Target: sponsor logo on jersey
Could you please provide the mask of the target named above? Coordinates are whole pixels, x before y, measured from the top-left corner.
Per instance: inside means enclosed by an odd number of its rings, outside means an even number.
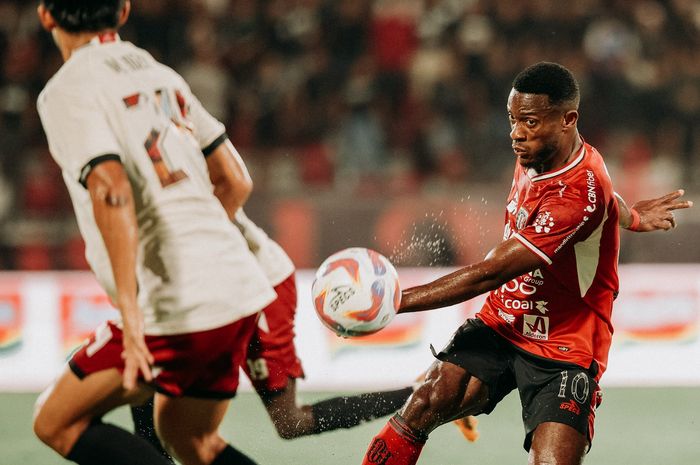
[[[515,316],[510,314],[506,313],[500,309],[498,311],[499,318],[500,317],[509,324],[513,324],[515,320]]]
[[[366,454],[369,463],[381,465],[385,465],[392,456],[392,454],[389,450],[385,441],[380,438],[375,438]]]
[[[570,348],[565,346],[558,346],[558,350],[563,351],[561,352],[566,352],[570,351]]]
[[[515,310],[537,310],[544,314],[549,310],[546,307],[547,301],[537,301],[535,302],[527,300],[509,299],[505,299],[503,300],[505,308]]]
[[[514,215],[516,211],[517,207],[518,199],[518,193],[516,192],[514,196],[508,204],[506,208],[508,213]]]
[[[550,211],[544,211],[539,213],[534,222],[535,233],[549,233],[555,222]]]
[[[549,303],[546,301],[538,301],[536,302],[535,303],[535,307],[540,313],[545,314],[550,310],[545,306]]]
[[[596,188],[596,180],[593,171],[589,170],[586,170],[586,174],[587,196],[589,205],[585,207],[585,211],[591,213],[595,211],[596,209],[597,195],[595,190]]]
[[[499,289],[501,294],[518,292],[525,296],[532,295],[537,292],[537,286],[524,282],[520,281],[520,278],[516,278],[502,285]]]
[[[512,234],[512,230],[509,222],[505,224],[503,239],[504,241],[510,238]]]
[[[523,335],[530,338],[540,340],[548,340],[549,318],[545,316],[535,315],[523,315]]]
[[[559,408],[562,410],[566,410],[571,412],[575,414],[576,415],[580,415],[581,411],[581,410],[578,404],[577,404],[573,399],[566,402],[561,403]]]
[[[523,207],[521,207],[518,212],[516,218],[515,222],[515,226],[517,231],[522,230],[526,225],[529,214],[527,210]]]

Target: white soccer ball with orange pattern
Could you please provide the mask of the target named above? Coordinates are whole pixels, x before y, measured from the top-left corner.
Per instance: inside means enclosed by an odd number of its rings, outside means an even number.
[[[312,288],[312,293],[315,309],[323,324],[340,336],[351,337],[366,335],[377,332],[389,324],[396,314],[400,303],[401,291],[397,272],[389,260],[374,250],[358,247],[341,250],[328,257],[318,269]]]

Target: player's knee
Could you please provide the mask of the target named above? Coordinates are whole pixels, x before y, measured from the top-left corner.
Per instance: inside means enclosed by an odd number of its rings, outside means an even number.
[[[67,430],[63,426],[56,422],[49,419],[47,415],[43,414],[40,408],[33,421],[33,431],[39,440],[64,456],[68,454],[70,446],[68,443]]]
[[[190,465],[208,464],[212,462],[220,452],[226,445],[225,441],[216,433],[208,433],[196,434],[180,432],[174,429],[165,428],[163,431],[159,430],[160,438],[163,445],[166,450],[177,458],[183,463]]]
[[[301,437],[310,434],[305,427],[306,423],[301,411],[293,411],[291,412],[285,412],[280,415],[271,415],[272,420],[279,437],[285,440],[289,440]]]
[[[292,425],[286,424],[275,424],[276,430],[280,438],[286,440],[290,440],[295,439],[304,435],[304,434]]]

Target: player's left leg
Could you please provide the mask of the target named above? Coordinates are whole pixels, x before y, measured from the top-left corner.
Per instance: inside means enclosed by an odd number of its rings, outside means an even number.
[[[185,465],[255,465],[254,461],[228,444],[220,435],[218,430],[229,404],[229,400],[209,399],[186,397],[171,398],[160,394],[156,394],[155,401],[155,414],[156,428],[165,445],[166,449]]]
[[[172,463],[174,463],[172,458],[165,450],[161,442],[156,433],[154,422],[154,398],[152,395],[146,402],[140,405],[134,405],[130,407],[134,428],[134,433],[148,442],[163,456]]]
[[[532,435],[532,442],[529,453],[528,465],[544,465],[548,464],[567,465],[578,465],[582,464],[588,445],[588,438],[583,434],[572,427],[561,423],[549,422],[539,424]]]

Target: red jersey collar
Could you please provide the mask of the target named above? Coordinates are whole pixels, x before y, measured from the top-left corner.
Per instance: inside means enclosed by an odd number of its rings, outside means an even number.
[[[90,40],[90,44],[96,45],[121,41],[119,34],[115,32],[112,31],[108,32],[104,32],[99,34],[95,36]]]

